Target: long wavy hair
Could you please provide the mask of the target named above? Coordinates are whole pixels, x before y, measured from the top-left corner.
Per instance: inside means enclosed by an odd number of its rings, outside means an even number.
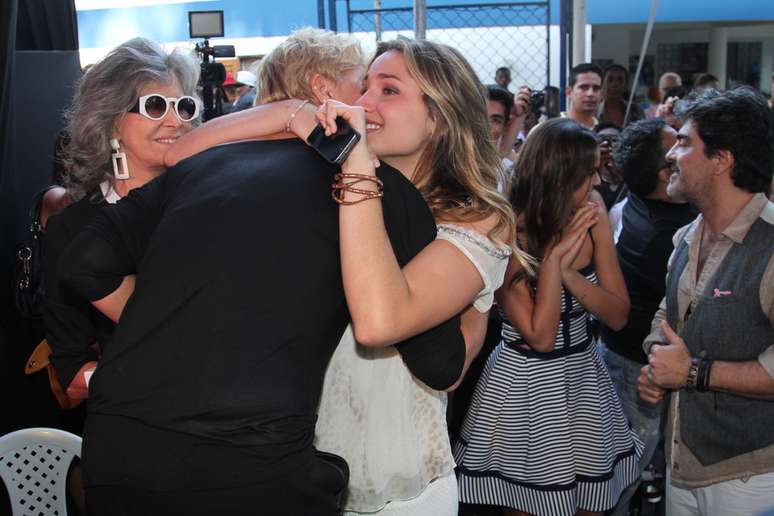
[[[423,93],[424,101],[435,123],[434,130],[421,156],[411,181],[417,185],[437,221],[470,222],[484,219],[494,213],[499,221],[490,232],[490,237],[504,230],[513,239],[515,232],[515,217],[507,199],[497,191],[497,177],[500,160],[490,134],[486,108],[487,93],[467,60],[456,50],[446,45],[423,40],[416,40],[400,37],[395,40],[379,43],[374,58],[389,51],[396,51],[403,55],[408,71]]]
[[[76,201],[91,193],[101,198],[97,187],[104,181],[112,181],[111,149],[109,141],[117,120],[129,110],[136,101],[143,86],[150,82],[166,82],[177,79],[183,94],[197,97],[196,90],[199,74],[199,66],[190,51],[177,48],[170,53],[156,42],[143,38],[134,38],[116,47],[87,71],[81,79],[76,93],[71,104],[65,113],[70,140],[64,151],[63,161],[66,170],[65,185],[72,200]],[[198,119],[191,124],[197,125]]]
[[[531,131],[519,154],[516,165],[516,179],[510,198],[513,208],[521,219],[518,229],[521,235],[520,244],[525,251],[538,262],[542,261],[548,248],[560,235],[572,215],[574,208],[572,201],[573,194],[594,172],[598,143],[593,133],[576,122],[566,118],[556,118],[540,124]]]

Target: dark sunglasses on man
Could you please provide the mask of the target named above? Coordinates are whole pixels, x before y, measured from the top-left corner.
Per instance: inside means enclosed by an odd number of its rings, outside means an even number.
[[[171,104],[178,119],[182,122],[190,122],[199,116],[199,105],[195,98],[190,96],[172,97],[166,97],[160,94],[152,93],[147,95],[141,96],[135,104],[128,112],[141,114],[147,118],[156,121],[163,119],[166,115]]]

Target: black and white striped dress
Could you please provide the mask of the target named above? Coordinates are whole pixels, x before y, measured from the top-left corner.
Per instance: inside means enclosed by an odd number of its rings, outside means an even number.
[[[573,516],[577,509],[604,511],[614,506],[623,490],[638,478],[638,461],[643,445],[630,428],[605,367],[596,352],[590,329],[590,315],[564,287],[562,293],[563,305],[554,351],[542,353],[517,347],[523,342],[518,332],[504,319],[502,341],[490,356],[478,384],[454,453],[459,469],[459,495],[462,502],[505,506],[540,516]],[[596,282],[596,275],[590,266],[580,271],[589,281]]]

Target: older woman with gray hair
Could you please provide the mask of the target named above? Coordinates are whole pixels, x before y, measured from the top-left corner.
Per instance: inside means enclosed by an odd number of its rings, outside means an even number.
[[[176,140],[198,123],[200,103],[194,94],[200,68],[191,53],[178,48],[169,53],[155,42],[141,38],[134,38],[114,48],[82,77],[78,89],[66,114],[70,139],[63,156],[66,169],[65,185],[72,204],[48,221],[45,245],[46,298],[44,312],[47,339],[52,349],[51,359],[62,387],[71,398],[80,399],[86,398],[88,378],[96,366],[100,348],[106,346],[115,326],[110,320],[94,309],[86,299],[77,295],[60,282],[56,264],[63,249],[105,204],[116,202],[131,190],[143,185],[165,171],[164,158],[167,151]]]

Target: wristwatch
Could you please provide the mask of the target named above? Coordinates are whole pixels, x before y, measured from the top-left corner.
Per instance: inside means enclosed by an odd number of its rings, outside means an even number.
[[[698,377],[699,367],[701,363],[701,358],[697,357],[693,357],[691,360],[691,364],[688,370],[685,387],[687,391],[692,392],[696,389]]]

